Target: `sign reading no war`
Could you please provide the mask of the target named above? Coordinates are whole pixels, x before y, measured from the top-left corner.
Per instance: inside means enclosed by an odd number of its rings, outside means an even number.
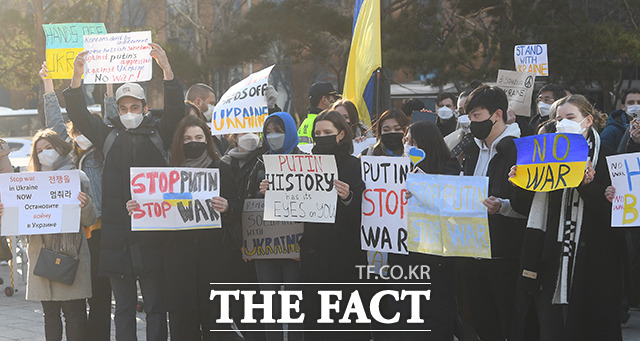
[[[627,154],[607,156],[607,161],[612,184],[616,191],[612,207],[612,216],[611,225],[615,227],[640,227],[638,195],[640,195],[640,153],[633,154]]]
[[[546,192],[559,189],[576,187],[582,182],[587,163],[589,147],[583,135],[577,134],[553,133],[523,137],[514,140],[517,150],[517,168],[516,175],[512,180],[514,184],[527,190],[539,192]]]
[[[84,36],[84,49],[90,52],[85,56],[86,63],[84,71],[85,75],[84,82],[88,84],[99,84],[133,82],[149,81],[152,77],[152,58],[149,53],[151,48],[148,44],[152,42],[150,31],[117,33],[98,35],[90,35]]]

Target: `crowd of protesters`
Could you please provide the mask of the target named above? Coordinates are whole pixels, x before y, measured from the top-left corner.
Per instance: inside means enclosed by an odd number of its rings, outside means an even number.
[[[217,136],[209,127],[217,96],[211,87],[198,83],[186,89],[174,74],[163,47],[152,43],[151,55],[163,72],[164,108],[150,110],[144,89],[134,82],[106,88],[103,116],[89,113],[82,87],[86,51],[76,57],[71,85],[63,91],[69,122],[65,122],[45,63],[41,68],[46,127],[34,136],[29,172],[81,169],[81,220],[76,233],[27,236],[29,261],[27,299],[42,302],[46,340],[110,340],[112,297],[116,340],[136,340],[136,312],[141,291],[148,340],[283,340],[286,329],[289,340],[524,340],[621,340],[621,326],[629,319],[628,308],[640,305],[640,236],[634,231],[611,228],[611,202],[616,189],[612,187],[605,156],[640,151],[640,124],[631,124],[640,114],[640,89],[626,89],[621,99],[621,107],[607,116],[597,111],[585,97],[553,84],[543,85],[532,107],[531,118],[510,117],[506,93],[498,87],[474,84],[457,95],[444,92],[436,97],[435,120],[411,118],[416,111],[432,111],[419,99],[406,100],[401,107],[382,111],[371,128],[363,124],[354,103],[342,97],[329,82],[316,82],[309,88],[309,113],[298,128],[293,116],[277,108],[277,91],[270,85],[264,93],[270,110],[262,131]],[[376,325],[354,331],[351,324],[325,326],[317,325],[319,301],[311,292],[326,288],[349,292],[338,284],[360,282],[358,266],[367,265],[367,255],[360,245],[362,194],[365,188],[357,155],[403,157],[411,147],[419,147],[427,156],[413,171],[430,174],[488,177],[488,195],[483,203],[488,213],[492,259],[446,257],[416,253],[389,255],[390,266],[428,265],[432,272],[428,284],[413,280],[410,287],[431,289],[431,300],[421,305],[422,325],[398,324],[391,333]],[[337,165],[337,206],[335,224],[305,223],[299,258],[243,260],[241,216],[244,199],[264,198],[267,188],[263,154],[302,154],[302,144],[312,144],[311,154],[334,155]],[[130,167],[190,167],[219,169],[221,195],[210,199],[212,207],[221,214],[222,229],[132,232],[130,215],[140,206],[130,196]],[[522,136],[557,132],[582,134],[589,145],[589,163],[579,187],[536,194],[513,185],[517,155],[514,140]],[[254,283],[253,290],[285,290],[302,290],[305,295],[301,311],[307,313],[303,324],[251,323],[242,320],[243,304],[230,305],[235,326],[217,323],[221,307],[209,299],[211,283]],[[33,274],[41,248],[50,248],[80,259],[75,281],[69,286]],[[384,302],[384,314],[412,309],[404,302]],[[376,144],[354,151],[354,143],[373,137]],[[347,302],[342,300],[338,311],[345,311]],[[7,164],[5,152],[0,162]]]

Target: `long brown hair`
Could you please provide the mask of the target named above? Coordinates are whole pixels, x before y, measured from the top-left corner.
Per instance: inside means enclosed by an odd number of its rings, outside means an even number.
[[[177,167],[183,165],[185,160],[184,149],[184,134],[188,128],[193,126],[200,127],[204,132],[206,144],[206,151],[213,160],[218,160],[219,158],[216,152],[211,131],[205,122],[201,119],[193,115],[186,115],[179,123],[173,138],[171,153],[171,160],[170,164]]]
[[[353,139],[351,130],[347,122],[344,118],[338,111],[330,110],[325,110],[318,115],[314,121],[313,125],[312,134],[312,138],[315,138],[315,127],[317,122],[322,121],[330,121],[338,131],[339,135],[341,131],[345,132],[344,138],[339,142],[339,146],[347,149],[349,153],[353,153]]]
[[[568,103],[572,104],[578,108],[583,116],[584,117],[591,115],[593,119],[592,126],[597,130],[595,131],[601,132],[604,128],[606,124],[606,116],[595,109],[595,107],[589,102],[587,98],[582,95],[575,94],[564,97],[556,102],[557,103],[556,108],[564,104]]]
[[[31,149],[31,153],[28,168],[29,171],[41,171],[42,166],[39,160],[36,146],[39,141],[43,139],[47,140],[56,151],[63,157],[67,155],[71,152],[73,148],[71,144],[66,142],[59,137],[52,129],[45,129],[37,132],[34,136]]]

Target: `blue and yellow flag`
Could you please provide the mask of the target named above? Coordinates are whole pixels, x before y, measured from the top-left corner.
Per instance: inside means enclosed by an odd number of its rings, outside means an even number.
[[[355,6],[353,32],[352,40],[346,72],[343,97],[353,101],[357,107],[360,118],[366,125],[371,126],[371,114],[373,99],[373,73],[382,66],[381,49],[381,35],[380,0],[357,0]]]

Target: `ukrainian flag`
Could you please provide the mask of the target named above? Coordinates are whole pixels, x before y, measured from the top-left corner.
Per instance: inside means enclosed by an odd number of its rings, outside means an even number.
[[[382,66],[381,49],[381,35],[380,0],[357,0],[355,5],[354,16],[353,33],[352,40],[346,72],[343,97],[353,101],[357,107],[360,118],[367,126],[371,126],[371,112],[373,108],[373,73]]]

